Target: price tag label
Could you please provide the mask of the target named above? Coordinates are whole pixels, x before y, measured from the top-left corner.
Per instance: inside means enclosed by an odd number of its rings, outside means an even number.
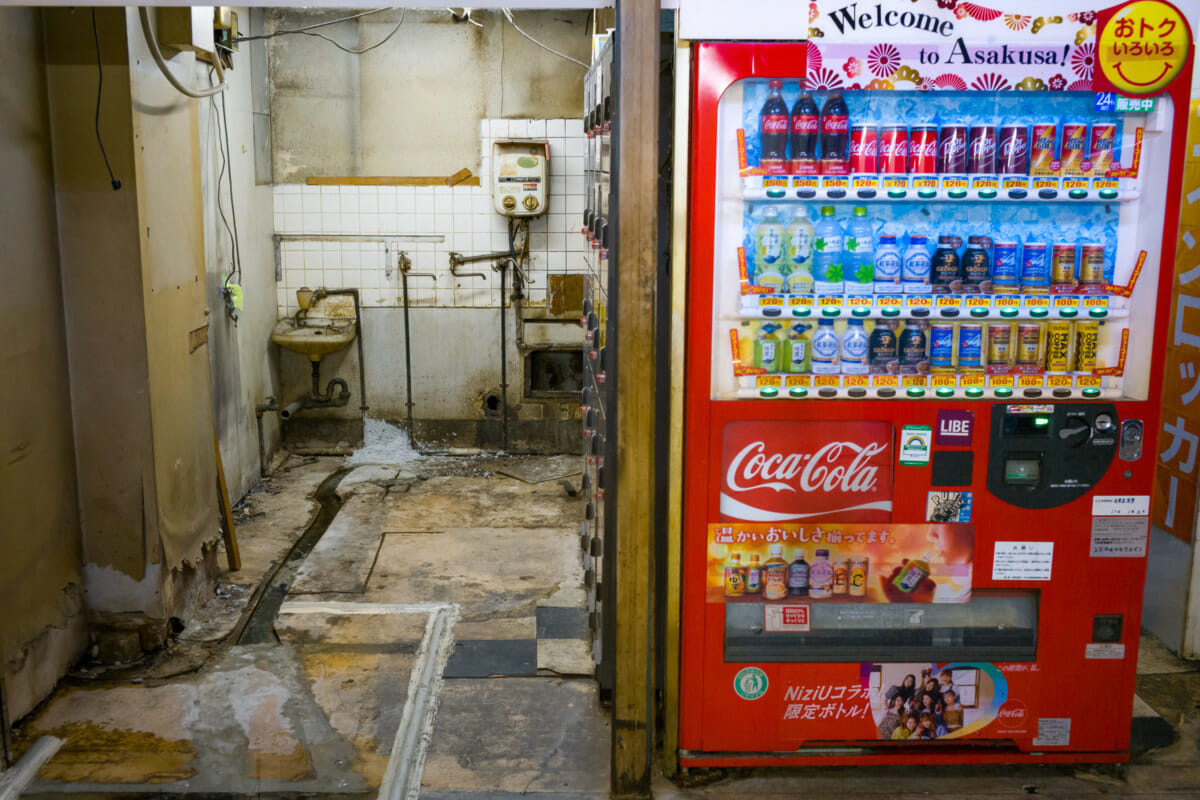
[[[812,376],[808,375],[789,375],[784,377],[784,384],[786,388],[799,387],[807,387],[811,386]]]
[[[1100,376],[1088,375],[1083,375],[1075,377],[1075,385],[1080,388],[1100,388],[1102,380]]]
[[[871,384],[875,387],[889,387],[896,388],[899,384],[898,376],[892,375],[876,375],[871,377]]]
[[[1107,308],[1108,304],[1108,295],[1095,295],[1093,296],[1086,296],[1083,300],[1083,307],[1088,308]]]
[[[908,190],[909,181],[907,177],[903,176],[887,176],[882,179],[883,188],[886,190],[894,190],[898,189],[903,190]]]
[[[906,304],[909,309],[920,308],[924,308],[929,309],[932,305],[932,298],[928,295],[913,295],[906,298]]]
[[[824,176],[822,180],[825,189],[840,189],[844,190],[848,188],[849,180],[846,176]]]
[[[977,190],[982,189],[998,189],[998,178],[989,176],[980,176],[972,179],[972,187]]]
[[[1049,306],[1049,297],[1045,295],[1032,295],[1024,297],[1024,307],[1029,308],[1039,307],[1048,308]]]
[[[1043,377],[1039,375],[1023,375],[1018,377],[1018,387],[1023,388],[1039,388],[1043,386]]]
[[[840,386],[840,376],[834,375],[818,375],[814,377],[814,385],[819,388],[826,387],[836,387]]]
[[[993,388],[1000,387],[1005,387],[1012,388],[1014,385],[1014,377],[1010,375],[994,375],[988,377],[988,385]]]
[[[915,386],[919,387],[923,387],[927,386],[928,382],[927,376],[919,375],[907,375],[902,378],[903,387],[911,387]]]
[[[1065,190],[1080,189],[1087,189],[1089,181],[1085,178],[1075,177],[1063,178],[1063,187]]]
[[[841,307],[843,303],[843,298],[839,296],[822,296],[818,298],[818,304],[821,308],[832,307]]]
[[[1014,295],[999,295],[994,297],[993,298],[993,303],[996,308],[1015,307],[1019,307],[1021,302],[1021,297]]]
[[[961,308],[964,298],[960,295],[937,295],[935,303],[937,309],[950,308]]]
[[[973,387],[978,387],[982,388],[985,384],[985,376],[981,374],[967,374],[969,375],[964,375],[959,378],[959,385],[964,388]]]
[[[860,295],[853,295],[848,297],[847,304],[853,308],[863,307],[870,308],[873,304],[874,300],[872,296]]]
[[[953,375],[933,375],[930,379],[931,387],[936,388],[952,387],[956,386],[956,377]]]
[[[760,307],[781,307],[784,305],[785,301],[783,297],[775,296],[763,296],[759,298]]]
[[[811,175],[799,175],[792,178],[792,187],[796,189],[810,189],[814,190],[818,188],[819,180],[817,176]]]
[[[1032,178],[1032,187],[1035,191],[1043,189],[1053,189],[1057,190],[1061,187],[1058,179],[1054,177],[1049,177],[1041,176]]]
[[[1023,189],[1028,190],[1029,186],[1029,180],[1025,178],[1010,176],[1002,179],[1002,187],[1004,190],[1017,189]]]
[[[1118,187],[1118,180],[1107,178],[1094,178],[1092,182],[1093,188],[1098,190],[1107,189],[1116,190]]]
[[[942,177],[942,188],[947,190],[956,189],[960,189],[965,190],[969,188],[969,180],[965,177]]]
[[[878,187],[879,179],[873,176],[861,175],[855,175],[852,181],[852,185],[854,189],[873,189]]]
[[[890,295],[880,295],[875,297],[875,305],[880,308],[902,308],[904,300],[903,296]]]
[[[1051,375],[1046,377],[1046,386],[1049,388],[1070,388],[1073,383],[1072,377],[1067,375]]]
[[[760,388],[765,387],[772,387],[779,388],[782,384],[782,377],[778,375],[762,375],[757,377],[756,382],[756,386]]]
[[[984,295],[969,295],[971,296],[966,296],[965,301],[967,308],[991,308],[991,298]]]
[[[1080,301],[1077,296],[1066,295],[1064,296],[1056,296],[1054,299],[1054,306],[1056,309],[1069,307],[1076,308],[1079,306]]]
[[[848,375],[843,376],[842,383],[843,387],[866,387],[869,383],[869,378],[865,375]]]
[[[938,179],[934,176],[912,176],[911,183],[913,189],[918,191],[923,190],[937,190]]]

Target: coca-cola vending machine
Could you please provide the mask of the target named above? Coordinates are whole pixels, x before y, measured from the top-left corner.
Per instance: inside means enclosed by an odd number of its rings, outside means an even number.
[[[1192,51],[1188,22],[1172,4],[1149,1],[1042,16],[952,0],[866,4],[810,2],[804,42],[694,41],[690,47],[690,161],[679,754],[682,765],[1119,761],[1127,758],[1159,417],[1186,130]],[[689,37],[689,3],[683,2],[680,34]],[[705,2],[695,15],[730,13]]]

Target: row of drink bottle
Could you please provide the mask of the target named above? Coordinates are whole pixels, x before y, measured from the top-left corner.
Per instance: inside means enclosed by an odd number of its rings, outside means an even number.
[[[843,229],[832,206],[822,206],[815,226],[802,208],[788,223],[783,221],[776,206],[768,206],[754,230],[754,284],[778,293],[830,295],[835,294],[1022,293],[1026,294],[1103,293],[1105,284],[1105,247],[1099,243],[994,241],[988,236],[969,236],[965,250],[959,235],[941,235],[931,256],[926,236],[910,233],[908,246],[902,252],[898,243],[902,237],[892,234],[880,234],[876,243],[876,222],[867,216],[867,208],[858,206]]]
[[[802,597],[823,599],[835,596],[863,597],[867,595],[869,572],[869,557],[865,555],[831,560],[829,549],[816,549],[814,560],[809,564],[802,548],[795,548],[793,562],[784,560],[782,544],[770,544],[768,561],[762,564],[757,554],[750,554],[749,563],[743,565],[740,553],[732,553],[723,568],[723,588],[726,597],[762,597],[767,600],[778,600],[790,597]],[[926,563],[923,578],[930,574]]]
[[[899,320],[872,320],[870,332],[863,319],[849,318],[840,332],[833,319],[805,321],[759,323],[754,335],[751,363],[769,373],[811,374],[971,374],[987,370],[1025,372],[1090,372],[1096,368],[1099,322],[1090,320],[1071,321],[935,322],[924,320],[906,320],[901,331]]]
[[[962,121],[938,124],[850,124],[848,108],[841,93],[832,91],[820,112],[811,94],[803,91],[790,113],[782,96],[782,80],[770,80],[770,94],[760,113],[761,167],[786,167],[791,174],[973,175],[1104,176],[1113,163],[1117,128],[1112,121],[1052,120],[1031,124],[982,122],[969,125]]]

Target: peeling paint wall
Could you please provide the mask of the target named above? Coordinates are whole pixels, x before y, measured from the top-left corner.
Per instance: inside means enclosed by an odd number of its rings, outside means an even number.
[[[211,544],[217,539],[212,404],[202,226],[197,102],[179,95],[159,73],[150,56],[134,9],[99,9],[97,19],[105,70],[100,132],[122,189],[113,191],[94,137],[97,69],[90,10],[62,8],[42,11],[73,414],[87,608],[95,631],[126,628],[128,648],[150,649],[162,641],[168,617],[183,617],[216,576]],[[189,74],[191,55],[172,60],[187,63],[177,74]]]
[[[267,77],[252,70],[250,49],[267,47],[264,42],[243,43],[226,78],[229,87],[224,98],[198,102],[204,223],[206,296],[209,309],[209,352],[213,390],[213,412],[218,432],[228,488],[234,503],[259,482],[259,456],[255,406],[278,393],[274,382],[277,369],[270,334],[276,320],[273,250],[271,235],[272,195],[270,183],[256,185],[253,84]],[[233,239],[229,231],[233,226],[235,213],[243,273],[233,280],[243,287],[244,304],[235,323],[226,313],[221,289],[233,266]],[[278,415],[268,412],[263,417],[265,446],[268,460],[279,441]],[[251,15],[247,8],[238,8],[239,24],[245,34],[258,33],[248,27]],[[207,65],[196,65],[192,84],[199,86],[208,80]],[[221,120],[228,114],[228,159],[221,152],[226,132]]]
[[[0,416],[0,552],[4,553],[0,582],[0,673],[4,677],[9,717],[17,720],[42,699],[86,646],[86,628],[81,606],[81,552],[62,290],[58,267],[58,247],[40,11],[7,7],[0,10],[0,51],[5,53],[5,79],[0,85],[0,173],[7,188],[0,223],[3,231],[5,312],[0,318],[0,368],[15,380]]]
[[[485,118],[548,119],[579,117],[582,112],[584,70],[530,43],[507,23],[499,11],[474,10],[474,16],[483,26],[453,22],[450,13],[442,10],[388,11],[321,29],[324,34],[353,49],[380,42],[405,15],[403,25],[386,44],[361,56],[351,56],[318,38],[302,35],[277,36],[269,41],[272,95],[274,179],[277,183],[299,182],[310,176],[346,175],[445,176],[466,167],[479,174],[478,122]],[[587,63],[590,54],[589,10],[541,11],[513,11],[523,30],[547,45]],[[270,16],[272,30],[291,29],[346,15],[344,10],[275,9]]]

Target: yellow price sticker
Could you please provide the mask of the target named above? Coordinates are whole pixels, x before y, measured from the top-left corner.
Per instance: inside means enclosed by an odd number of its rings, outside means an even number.
[[[1007,387],[1011,388],[1014,384],[1014,377],[1010,375],[996,375],[988,377],[988,385],[992,387]]]
[[[1018,377],[1018,386],[1022,388],[1030,388],[1041,387],[1043,384],[1043,377],[1036,375],[1027,375]]]
[[[1096,55],[1103,75],[1122,94],[1132,96],[1148,96],[1160,93],[1178,76],[1186,60],[1188,48],[1188,25],[1178,10],[1168,3],[1151,0],[1140,0],[1120,8],[1098,34]]]

